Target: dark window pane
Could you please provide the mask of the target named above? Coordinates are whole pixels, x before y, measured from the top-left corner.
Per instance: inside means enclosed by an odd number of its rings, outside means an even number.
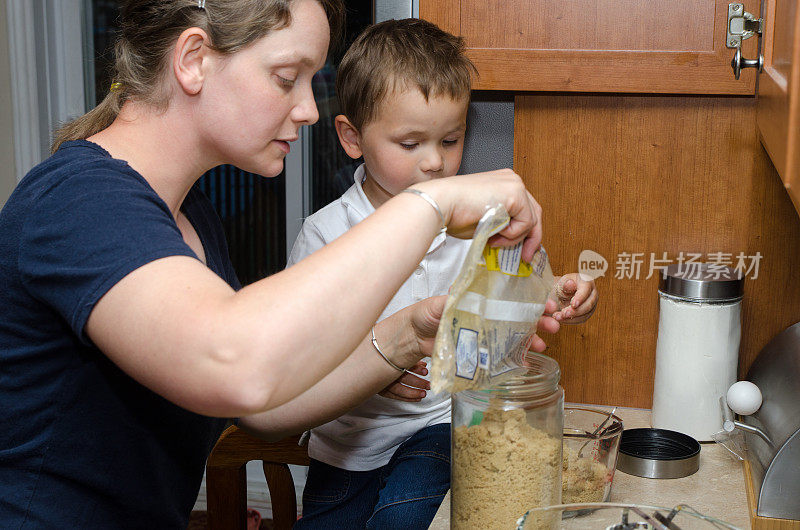
[[[346,0],[347,24],[343,41],[339,46],[332,50],[325,66],[314,78],[314,90],[320,116],[319,121],[311,127],[311,214],[341,196],[353,183],[353,172],[362,160],[352,160],[340,146],[334,125],[335,116],[340,113],[335,90],[336,70],[344,53],[353,41],[372,21],[372,0]]]
[[[92,0],[92,15],[93,21],[92,36],[94,44],[95,98],[95,104],[99,104],[108,92],[112,81],[112,76],[114,56],[114,42],[118,29],[117,20],[119,13],[119,0]]]
[[[243,171],[233,166],[223,165],[211,170],[200,179],[199,186],[212,202],[222,221],[233,265],[242,284],[251,283],[283,269],[286,262],[286,245],[285,173],[271,179]]]

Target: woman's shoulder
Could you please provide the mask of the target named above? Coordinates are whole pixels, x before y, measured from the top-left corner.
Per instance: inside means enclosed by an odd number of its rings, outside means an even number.
[[[88,192],[113,189],[120,191],[125,189],[138,190],[152,190],[146,180],[124,161],[115,159],[99,145],[85,140],[76,140],[63,143],[56,152],[28,172],[28,174],[20,181],[17,192],[31,199],[39,199],[49,194],[84,194]]]
[[[71,176],[79,176],[86,171],[99,169],[110,175],[116,174],[134,176],[139,179],[144,180],[126,161],[114,158],[101,146],[87,140],[76,140],[63,143],[57,151],[41,164],[32,170],[31,173],[39,172],[62,173]]]
[[[130,167],[126,162],[112,158],[100,147],[90,142],[80,140],[65,143],[52,155],[31,170],[19,183],[0,212],[0,227],[11,222],[23,230],[28,226],[40,231],[43,224],[52,223],[69,225],[77,221],[102,224],[123,217],[139,217],[168,223],[171,218],[169,209],[143,177]]]

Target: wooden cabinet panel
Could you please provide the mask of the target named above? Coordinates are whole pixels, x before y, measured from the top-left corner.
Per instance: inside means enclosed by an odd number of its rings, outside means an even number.
[[[508,0],[461,0],[461,33],[473,48],[494,48],[556,50],[677,51],[712,52],[714,44],[714,26],[715,4],[711,2],[696,2],[692,0],[677,0],[669,2],[642,2],[638,0],[611,0],[583,1],[547,0],[512,2],[514,9],[508,9]]]
[[[769,154],[796,208],[800,211],[800,130],[800,11],[796,0],[789,1],[765,0],[764,12],[765,24],[763,39],[764,68],[759,77],[757,121],[761,140]]]
[[[754,95],[756,74],[753,70],[744,70],[739,81],[734,80],[730,64],[734,51],[725,46],[728,0],[678,0],[667,2],[643,2],[634,0],[446,0],[420,0],[420,17],[434,22],[450,32],[464,36],[470,58],[475,62],[480,74],[475,89],[522,91],[610,92]],[[756,39],[748,39],[743,46],[743,54],[748,58],[756,55]],[[759,14],[758,0],[745,0],[745,10]]]
[[[557,274],[577,270],[581,250],[594,250],[608,259],[609,270],[597,282],[601,297],[596,314],[584,325],[566,326],[555,336],[547,337],[548,353],[560,362],[567,401],[650,408],[652,396],[658,321],[658,271],[648,279],[650,256],[675,261],[681,252],[707,254],[718,252],[751,256],[761,253],[757,279],[751,270],[745,283],[739,374],[742,378],[759,351],[774,335],[800,319],[800,221],[756,133],[755,98],[572,95],[523,95],[516,97],[514,167],[544,209],[544,242]],[[623,254],[643,254],[639,278],[617,278],[619,258]]]

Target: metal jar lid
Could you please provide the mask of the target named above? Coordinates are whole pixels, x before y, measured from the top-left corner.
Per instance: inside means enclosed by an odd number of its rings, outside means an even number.
[[[691,301],[708,302],[720,302],[735,301],[741,299],[743,294],[744,279],[742,274],[734,269],[716,264],[700,263],[682,263],[669,265],[664,271],[660,280],[659,291],[664,294]]]
[[[695,473],[699,468],[699,457],[701,450],[699,442],[687,435],[676,431],[653,428],[639,428],[637,429],[625,429],[621,436],[616,469],[624,473],[647,478],[681,478]]]

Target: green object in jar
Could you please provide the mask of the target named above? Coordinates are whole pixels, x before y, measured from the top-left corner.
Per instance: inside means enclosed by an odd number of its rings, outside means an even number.
[[[483,420],[483,412],[478,410],[474,410],[472,415],[471,422],[470,420],[469,426],[480,425]]]

